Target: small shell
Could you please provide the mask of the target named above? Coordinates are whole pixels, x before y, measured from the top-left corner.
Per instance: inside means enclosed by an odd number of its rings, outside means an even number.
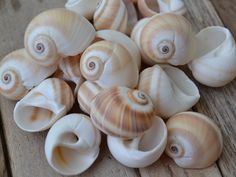
[[[184,168],[205,168],[213,164],[219,157],[222,151],[223,147],[223,140],[222,135],[219,129],[213,121],[209,118],[202,114],[191,112],[184,112],[174,116],[169,119],[167,123],[168,135],[168,141],[167,145],[166,150],[167,155],[174,159],[177,165]]]
[[[44,67],[37,64],[33,62],[31,57],[29,56],[25,50],[26,49],[19,49],[7,55],[0,63],[0,93],[6,97],[7,98],[13,100],[18,100],[22,98],[31,88],[37,85],[41,82],[46,78],[55,72],[56,68],[56,66],[48,67]]]
[[[34,58],[37,63],[41,65],[48,66],[54,65],[58,62],[58,58],[67,56],[74,56],[79,54],[83,52],[90,44],[94,40],[96,32],[92,24],[83,17],[71,11],[64,9],[52,9],[41,13],[32,20],[28,26],[25,35],[25,47],[29,53]]]
[[[87,113],[88,114],[90,114],[90,109],[92,100],[96,97],[96,95],[102,91],[103,89],[97,84],[93,82],[89,81],[85,81],[80,87],[78,91],[77,99],[79,103],[81,110]]]
[[[100,30],[102,31],[97,31],[97,33],[96,37],[99,38],[109,41],[118,43],[128,50],[133,59],[135,63],[137,63],[138,68],[140,69],[141,65],[141,56],[139,50],[139,49],[135,43],[134,42],[134,41],[129,38],[129,37],[122,33],[114,30]]]
[[[50,130],[47,135],[45,143],[45,152],[47,160],[51,167],[57,172],[63,175],[77,175],[83,172],[89,168],[94,162],[98,156],[100,150],[99,147],[101,139],[101,135],[99,131],[95,128],[90,120],[90,118],[84,115],[80,114],[71,114],[62,118],[55,123]]]
[[[127,88],[123,87],[113,87],[115,88],[105,90],[99,93],[91,103],[91,110],[90,115],[93,122],[95,126],[103,132],[109,135],[117,137],[126,138],[132,138],[136,137],[140,135],[151,127],[153,120],[155,116],[154,108],[150,98],[144,93],[140,91]]]
[[[158,0],[137,0],[138,7],[139,11],[142,15],[144,17],[150,17],[157,14],[158,12],[159,14],[159,7]]]
[[[32,132],[36,132],[45,130],[51,127],[56,121],[67,113],[71,108],[73,106],[74,100],[73,94],[69,86],[63,81],[59,79],[54,78],[50,78],[45,80],[39,85],[33,89],[21,100],[16,104],[14,111],[14,119],[18,127],[25,131]]]
[[[174,13],[180,15],[182,15],[186,13],[186,8],[184,3],[183,0],[158,0],[159,5],[160,9],[160,12],[163,13],[167,13],[169,12]]]
[[[94,25],[97,30],[107,29],[111,29],[119,31],[125,33],[127,29],[128,14],[125,5],[122,0],[101,0],[101,1],[96,10],[94,14],[94,19],[93,17],[94,22]]]
[[[152,100],[156,110],[156,114],[164,118],[167,118],[179,112],[186,111],[196,104],[200,98],[199,91],[195,84],[186,76],[184,72],[177,68],[167,65],[154,65],[154,66],[146,69],[141,72],[140,77],[138,88],[139,90],[143,91],[150,96]]]
[[[193,57],[195,50],[195,36],[190,23],[182,16],[174,14],[168,13],[159,14],[152,17],[148,20],[146,19],[138,23],[136,28],[131,36],[136,43],[139,47],[144,58],[144,62],[148,64],[159,63],[168,63],[174,65],[183,65],[191,61]]]
[[[127,50],[120,44],[108,41],[100,41],[93,44],[86,49],[81,58],[80,66],[82,74],[87,80],[94,81],[99,85],[104,88],[109,88],[115,86],[126,86],[132,88],[136,87],[138,82],[139,73],[137,65],[134,62],[128,50]]]
[[[194,60],[189,64],[189,68],[190,68],[196,80],[205,85],[212,87],[220,87],[225,85],[232,81],[236,76],[236,47],[234,39],[230,31],[223,27],[215,26],[211,26],[213,27],[208,27],[199,32],[196,37],[197,39],[197,51]]]
[[[127,9],[128,16],[127,29],[126,33],[129,35],[130,34],[131,34],[133,28],[138,21],[138,16],[134,5],[132,1],[133,0],[123,0],[123,2],[124,2]]]
[[[68,0],[66,4],[65,3],[65,8],[69,10],[73,11],[83,16],[89,20],[92,20],[93,16],[95,12],[96,8],[101,0]]]
[[[115,158],[116,159],[121,163],[126,166],[133,168],[142,168],[152,164],[153,163],[160,158],[160,157],[164,151],[167,143],[167,130],[166,126],[164,122],[161,118],[157,117],[154,120],[152,125],[150,129],[145,132],[144,134],[137,138],[130,140],[125,140],[123,139],[110,136],[107,137],[107,143],[110,151]]]

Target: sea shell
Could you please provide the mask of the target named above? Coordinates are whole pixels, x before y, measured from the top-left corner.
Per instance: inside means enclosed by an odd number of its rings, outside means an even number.
[[[125,87],[115,87],[113,88],[104,90],[97,95],[91,104],[91,110],[90,115],[93,122],[96,127],[106,134],[117,137],[126,138],[134,138],[140,135],[149,129],[153,123],[155,116],[154,108],[151,100],[149,96],[142,92],[137,90],[133,90]]]
[[[128,50],[134,61],[137,65],[140,70],[141,64],[141,56],[138,48],[134,41],[124,34],[120,32],[113,30],[99,30],[101,31],[97,31],[96,37],[101,39],[109,41],[118,43]]]
[[[52,9],[41,13],[32,20],[28,26],[25,33],[25,47],[29,53],[35,59],[34,61],[41,65],[50,66],[58,63],[58,58],[63,57],[70,56],[74,56],[79,54],[83,52],[90,44],[94,40],[96,32],[92,24],[88,20],[81,16],[71,11],[64,9]]]
[[[101,0],[101,1],[96,10],[94,14],[94,18],[93,19],[94,25],[97,30],[107,29],[111,29],[119,31],[125,33],[127,29],[128,14],[125,5],[122,0]]]
[[[183,0],[158,0],[158,2],[161,14],[162,13],[167,13],[169,12],[181,15],[185,14],[186,12],[187,11],[184,3]]]
[[[57,120],[63,116],[70,110],[74,103],[74,99],[72,91],[68,85],[62,80],[54,78],[50,78],[45,80],[40,84],[29,92],[26,96],[17,103],[14,109],[14,119],[18,127],[25,131],[32,132],[37,132],[45,130],[51,127]]]
[[[133,0],[123,0],[123,2],[124,2],[127,9],[128,17],[127,28],[126,32],[129,36],[131,33],[133,28],[138,21],[138,16],[134,5],[132,1]]]
[[[127,50],[120,44],[108,41],[100,41],[93,44],[86,49],[83,54],[81,58],[80,66],[82,74],[86,79],[95,82],[103,88],[109,88],[115,86],[126,86],[132,88],[136,87],[138,82],[139,73],[137,65],[134,62],[128,50]]]
[[[48,133],[46,138],[45,145],[45,152],[47,160],[50,165],[54,170],[63,175],[77,175],[83,172],[89,168],[94,162],[98,156],[99,152],[99,147],[101,139],[101,135],[99,131],[94,127],[89,117],[85,115],[81,114],[69,114],[56,122],[52,127]]]
[[[191,112],[184,112],[176,115],[170,118],[167,123],[168,135],[168,141],[167,145],[166,150],[167,155],[174,159],[177,165],[184,168],[205,168],[213,164],[219,157],[222,151],[223,147],[223,139],[220,130],[212,120],[203,114]]]
[[[65,3],[65,8],[69,10],[73,11],[83,16],[89,20],[92,20],[94,13],[98,5],[101,0],[68,0],[66,4]]]
[[[78,91],[77,99],[80,107],[82,111],[87,112],[85,113],[90,114],[90,109],[92,100],[96,97],[96,95],[102,91],[103,90],[99,85],[94,82],[89,81],[85,81],[80,87]]]
[[[167,130],[166,126],[164,122],[161,118],[157,117],[155,117],[155,118],[152,125],[150,129],[147,130],[144,134],[137,138],[129,140],[125,140],[123,139],[110,136],[107,137],[107,142],[109,149],[111,153],[115,158],[117,160],[122,164],[129,167],[134,168],[142,168],[152,164],[153,163],[160,158],[160,157],[164,151],[167,143]]]
[[[136,24],[138,26],[134,28],[133,34],[131,36],[132,38],[140,48],[142,56],[144,57],[144,61],[148,64],[161,63],[168,63],[174,65],[183,65],[189,63],[193,58],[195,50],[195,35],[193,31],[190,23],[183,16],[169,13],[165,13],[163,14],[159,14],[155,15],[148,19],[145,19],[140,22]]]
[[[211,26],[213,27],[208,27],[199,32],[196,37],[197,41],[197,51],[194,60],[189,64],[189,68],[190,68],[196,80],[201,83],[208,86],[213,87],[220,87],[225,85],[232,81],[236,76],[236,50],[235,41],[230,31],[224,27],[216,26]]]
[[[6,97],[7,98],[13,100],[18,100],[22,98],[31,88],[37,85],[41,82],[46,78],[55,72],[55,71],[57,67],[56,66],[48,67],[44,67],[37,64],[33,62],[31,56],[29,56],[25,49],[20,49],[15,51],[14,51],[9,54],[6,56],[4,58],[0,63],[0,93]]]
[[[144,92],[150,96],[152,100],[156,110],[156,114],[164,118],[167,118],[177,113],[181,112],[186,111],[196,104],[200,98],[199,91],[195,84],[190,80],[184,72],[177,68],[173,67],[169,65],[154,65],[154,66],[146,69],[141,72],[139,82],[138,89]]]
[[[80,69],[80,61],[81,55],[76,55],[78,56],[67,57],[62,60],[59,65],[59,70],[57,70],[57,71],[54,76],[55,76],[62,79],[66,81],[70,81],[74,83],[76,86],[74,90],[74,94],[77,94],[78,90],[80,86],[84,81],[85,80],[82,75]]]

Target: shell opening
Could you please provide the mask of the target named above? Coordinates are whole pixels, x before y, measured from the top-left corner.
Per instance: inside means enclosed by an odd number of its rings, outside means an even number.
[[[62,142],[65,143],[72,144],[76,144],[79,140],[79,136],[76,134],[72,132],[67,132],[63,134],[61,138]]]
[[[148,99],[146,94],[140,91],[136,90],[134,91],[132,90],[128,92],[128,97],[134,102],[139,104],[144,105],[148,104]]]
[[[174,44],[170,41],[164,40],[165,41],[161,41],[158,45],[157,48],[159,57],[158,55],[158,57],[161,59],[165,59],[169,58],[174,54],[175,50]]]

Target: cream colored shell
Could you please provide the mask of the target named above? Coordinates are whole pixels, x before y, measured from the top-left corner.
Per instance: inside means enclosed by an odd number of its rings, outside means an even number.
[[[63,175],[77,175],[83,172],[89,168],[94,162],[98,156],[99,152],[99,147],[101,139],[101,135],[99,131],[94,127],[88,116],[81,114],[69,114],[56,122],[52,127],[48,133],[46,138],[45,145],[45,152],[47,160],[51,167],[57,172]]]
[[[154,66],[146,69],[141,72],[139,82],[138,89],[144,92],[150,96],[152,100],[156,110],[156,114],[164,118],[167,118],[177,113],[181,112],[186,111],[196,104],[200,98],[199,91],[195,84],[187,77],[184,72],[177,68],[173,67],[169,65],[154,65]]]
[[[78,91],[77,98],[79,105],[82,111],[83,111],[88,114],[90,114],[90,111],[91,103],[98,93],[99,93],[103,90],[99,85],[94,82],[89,81],[85,81],[80,87]]]
[[[128,50],[127,50],[120,44],[108,41],[100,41],[93,44],[86,49],[83,54],[81,58],[80,66],[82,74],[87,80],[94,81],[99,85],[104,88],[109,88],[115,86],[126,86],[132,88],[136,87],[138,83],[139,72],[136,64],[133,60]]]
[[[68,0],[66,4],[65,3],[65,8],[69,10],[73,11],[83,16],[89,20],[92,20],[94,13],[101,0]]]
[[[176,162],[178,166],[185,168],[205,168],[213,164],[219,157],[222,151],[223,147],[223,139],[220,130],[212,120],[203,114],[191,112],[184,112],[176,115],[172,117],[167,121],[168,137],[168,141],[167,145],[166,150],[167,155],[171,157]]]
[[[160,157],[164,151],[167,143],[167,130],[166,126],[164,122],[161,118],[157,117],[155,117],[155,118],[152,125],[150,129],[149,129],[142,135],[141,136],[134,139],[129,140],[125,140],[123,139],[110,136],[107,137],[107,143],[110,151],[116,160],[117,160],[122,164],[129,167],[134,168],[142,168],[152,164],[153,163],[160,158]]]
[[[208,27],[199,32],[196,37],[197,39],[197,51],[195,55],[195,59],[190,63],[189,62],[189,67],[191,70],[195,79],[199,82],[205,85],[212,87],[220,87],[225,85],[232,81],[236,76],[236,48],[235,41],[230,31],[223,27],[215,26],[211,26],[213,27]]]
[[[17,103],[14,109],[14,119],[18,127],[25,131],[32,132],[37,132],[45,130],[51,127],[57,120],[63,116],[70,110],[74,103],[74,99],[72,91],[68,85],[62,80],[54,78],[50,78],[43,81],[43,82],[33,89],[24,97]]]
[[[45,79],[52,74],[56,70],[56,66],[48,67],[44,67],[37,64],[33,62],[31,56],[29,56],[25,49],[20,49],[10,53],[6,56],[3,59],[0,63],[0,93],[7,98],[13,100],[18,100],[20,99],[27,94],[27,93],[32,87],[36,86]]]
[[[26,30],[25,35],[25,47],[31,56],[36,60],[33,60],[41,65],[50,66],[59,63],[58,59],[62,56],[74,56],[79,54],[83,52],[90,44],[94,39],[96,33],[94,28],[87,19],[79,15],[74,12],[64,9],[52,9],[41,13],[32,20],[29,24]]]
[[[101,0],[101,1],[96,10],[94,14],[93,22],[96,29],[98,30],[107,29],[111,29],[116,30],[121,32],[126,33],[127,29],[128,14],[124,2],[121,0]]]
[[[113,136],[124,138],[134,138],[140,135],[144,132],[148,130],[151,126],[155,117],[154,107],[149,96],[142,92],[137,90],[133,90],[125,87],[113,87],[115,88],[105,90],[99,93],[91,103],[91,108],[90,115],[93,122],[96,127],[106,134]]]

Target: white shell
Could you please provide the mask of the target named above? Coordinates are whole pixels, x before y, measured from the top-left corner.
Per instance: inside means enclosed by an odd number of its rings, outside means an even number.
[[[32,87],[36,86],[45,79],[55,72],[57,66],[46,67],[42,66],[39,65],[33,62],[32,58],[28,54],[25,49],[20,49],[15,51],[14,51],[9,54],[3,58],[3,59],[0,63],[0,93],[9,99],[14,100],[18,100],[22,98]]]
[[[164,122],[161,118],[157,117],[154,120],[152,127],[148,130],[141,136],[137,138],[131,140],[127,140],[110,136],[107,137],[107,141],[109,149],[112,154],[115,158],[117,160],[124,165],[133,168],[141,168],[150,165],[160,158],[160,157],[164,151],[167,143],[167,130],[166,126]]]
[[[54,170],[63,175],[77,175],[83,172],[89,168],[93,164],[97,157],[99,153],[99,147],[101,139],[101,135],[99,131],[95,128],[91,122],[89,117],[85,115],[81,114],[71,114],[62,118],[55,123],[50,130],[47,135],[45,143],[45,152],[47,160],[50,165]]]
[[[156,114],[164,118],[167,118],[175,114],[189,109],[197,103],[200,97],[198,88],[196,86],[187,76],[184,72],[177,68],[173,67],[169,65],[154,65],[154,66],[146,69],[142,71],[140,75],[140,79],[138,87],[139,90],[143,91],[150,96],[152,100],[156,110]]]
[[[69,10],[73,11],[83,16],[89,20],[91,20],[93,17],[94,11],[95,13],[96,8],[101,0],[68,0],[66,4],[65,3],[65,8]]]
[[[208,27],[199,32],[196,37],[197,39],[197,50],[194,61],[193,59],[191,63],[189,63],[189,67],[191,70],[195,79],[199,82],[205,85],[212,87],[220,87],[225,85],[233,80],[236,76],[236,50],[235,41],[230,31],[223,27],[215,26],[211,26],[213,27]]]
[[[109,41],[118,43],[128,50],[134,61],[137,65],[140,70],[141,64],[141,57],[138,46],[136,45],[134,41],[124,34],[120,32],[113,30],[99,30],[101,31],[97,31],[96,37],[99,38]]]
[[[73,106],[74,100],[73,94],[71,88],[62,80],[54,78],[50,78],[45,80],[40,84],[29,92],[26,96],[17,103],[14,109],[14,119],[18,127],[25,131],[32,132],[36,132],[45,130],[51,127],[56,121],[67,113],[71,108]]]
[[[169,12],[177,14],[182,15],[185,13],[186,13],[186,8],[184,3],[183,0],[158,0],[158,2],[161,14],[162,13],[167,13]]]

